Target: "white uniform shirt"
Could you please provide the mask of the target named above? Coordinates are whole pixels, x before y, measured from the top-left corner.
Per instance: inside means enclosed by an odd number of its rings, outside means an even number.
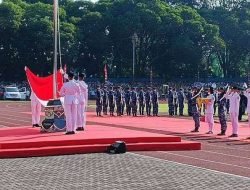
[[[247,98],[247,113],[250,114],[250,92],[246,92],[245,90],[244,94]]]
[[[79,103],[86,103],[88,99],[88,85],[83,81],[78,81],[79,89],[80,87],[79,99]]]
[[[60,91],[60,96],[63,96],[64,98],[64,104],[78,104],[77,95],[78,94],[80,93],[80,89],[76,82],[72,80],[71,80],[68,82],[64,83]]]
[[[229,113],[239,113],[239,109],[240,97],[238,93],[237,92],[233,92],[231,93],[226,95],[226,98],[229,99],[229,103],[230,105],[229,109]]]
[[[215,114],[214,113],[214,108],[215,96],[212,94],[208,95],[207,98],[209,98],[211,101],[206,104],[206,109],[205,113]]]

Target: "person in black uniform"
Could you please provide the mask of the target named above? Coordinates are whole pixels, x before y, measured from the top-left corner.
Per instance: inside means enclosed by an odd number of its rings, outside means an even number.
[[[222,136],[226,134],[227,127],[226,110],[226,108],[225,110],[227,100],[225,96],[226,92],[227,91],[223,89],[225,88],[220,88],[219,91],[217,105],[218,103],[218,114],[221,127],[221,133],[217,134],[220,136]]]
[[[103,93],[100,87],[101,86],[97,86],[96,95],[96,110],[97,116],[101,116],[102,109],[103,99]]]
[[[125,103],[125,93],[122,87],[121,90],[122,99],[121,106],[121,115],[124,115]]]
[[[178,93],[178,97],[179,111],[179,115],[182,116],[183,116],[184,103],[185,97],[184,92],[182,88],[180,88],[180,91]]]
[[[173,103],[174,111],[174,115],[177,115],[178,105],[178,98],[177,93],[175,88],[173,88]]]
[[[191,100],[192,114],[195,125],[194,131],[193,129],[191,132],[199,132],[200,124],[200,113],[197,103],[197,98],[200,97],[200,89],[199,91],[197,87],[194,87],[193,90],[193,92]]]
[[[138,99],[138,95],[136,91],[136,88],[133,88],[131,95],[131,103],[132,113],[135,118],[137,115],[137,107]]]
[[[172,116],[174,115],[174,95],[171,87],[169,88],[168,97],[168,101],[169,115]]]
[[[117,116],[121,116],[122,106],[122,98],[121,87],[119,86],[118,85],[115,96],[116,98],[116,102],[117,112]]]
[[[110,116],[114,116],[115,101],[115,93],[112,86],[111,88],[110,86],[110,89],[108,93],[109,107]]]
[[[108,103],[108,95],[107,86],[104,86],[103,93],[103,114],[106,115],[107,115]]]
[[[158,116],[158,109],[159,103],[158,98],[159,100],[159,95],[156,88],[154,88],[152,94],[152,98],[153,112],[153,116]]]
[[[145,93],[142,87],[141,88],[139,92],[139,111],[140,115],[144,115],[145,100]]]
[[[126,110],[127,115],[130,116],[131,114],[131,91],[130,87],[128,87],[125,92],[125,96],[124,94],[125,98]]]
[[[193,89],[189,88],[186,96],[188,105],[188,116],[192,116],[192,108],[191,104],[192,100],[191,102],[192,94],[192,90]]]
[[[146,110],[147,116],[151,116],[151,112],[152,100],[152,94],[151,89],[152,88],[148,87],[146,92],[145,95]]]
[[[243,92],[244,91],[241,91],[240,94],[240,98],[239,113],[238,120],[241,121],[242,120],[242,116],[246,113],[245,112],[247,105],[247,99]],[[240,89],[242,90],[244,89]]]

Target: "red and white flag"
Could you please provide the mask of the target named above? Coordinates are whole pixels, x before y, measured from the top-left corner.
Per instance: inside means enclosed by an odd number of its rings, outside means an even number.
[[[108,74],[107,65],[105,63],[104,70],[104,76],[106,82],[108,79]]]

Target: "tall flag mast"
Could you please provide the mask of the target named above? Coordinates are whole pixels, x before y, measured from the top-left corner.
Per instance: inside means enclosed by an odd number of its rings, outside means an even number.
[[[54,0],[53,7],[54,11],[53,9],[54,14],[53,18],[54,26],[54,54],[53,71],[53,98],[56,99],[57,97],[57,57],[58,49],[57,51],[58,45],[57,47],[58,41],[58,36],[57,38],[58,32],[58,0]]]

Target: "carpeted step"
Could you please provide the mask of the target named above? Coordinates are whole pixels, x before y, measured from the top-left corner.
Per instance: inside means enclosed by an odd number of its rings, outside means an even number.
[[[41,147],[60,146],[68,146],[81,145],[102,144],[110,144],[115,142],[116,141],[123,141],[127,143],[141,143],[162,142],[181,142],[181,137],[173,136],[168,136],[166,135],[163,137],[154,136],[150,137],[129,137],[109,138],[88,139],[74,139],[66,140],[68,139],[63,139],[59,141],[57,140],[53,140],[39,141],[33,140],[19,141],[14,143],[12,142],[6,142],[0,143],[0,150],[3,149],[8,149],[29,148],[37,148]]]
[[[30,148],[8,149],[1,149],[0,152],[0,158],[9,158],[26,157],[45,156],[68,155],[73,154],[96,153],[100,153],[105,152],[107,148],[110,144],[95,144],[91,145],[82,145],[60,146],[52,146],[42,147]],[[166,151],[189,150],[200,150],[201,148],[201,143],[197,142],[181,141],[183,142],[170,142],[138,143],[127,143],[127,147],[128,151]]]

